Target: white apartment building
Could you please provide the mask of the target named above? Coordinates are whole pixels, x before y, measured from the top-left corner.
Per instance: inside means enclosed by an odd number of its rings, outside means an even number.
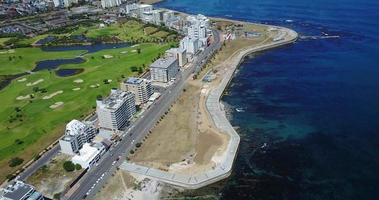
[[[160,58],[150,65],[151,80],[153,81],[166,83],[175,78],[177,73],[178,73],[179,68],[178,63],[178,59],[172,56],[169,57],[161,58]]]
[[[199,50],[199,40],[195,38],[191,38],[187,36],[188,37],[184,37],[180,42],[180,48],[186,50],[187,53],[190,54],[195,55]]]
[[[59,142],[61,150],[62,153],[70,155],[74,155],[80,150],[77,138],[74,136],[69,136],[65,135],[64,137],[59,140]]]
[[[121,90],[125,91],[129,91],[133,93],[135,96],[135,101],[136,105],[140,105],[146,103],[152,94],[153,92],[150,80],[139,78],[131,77],[126,80],[122,82],[121,82],[120,86]]]
[[[74,120],[71,121],[66,125],[65,134],[63,138],[59,140],[60,148],[61,146],[61,151],[66,154],[73,155],[79,151],[82,147],[84,143],[91,142],[94,137],[95,137],[96,133],[96,129],[92,126],[74,119]]]
[[[101,0],[101,4],[102,8],[108,8],[115,7],[121,5],[123,1],[121,0]]]
[[[163,19],[164,13],[167,11],[161,10],[153,10],[152,12],[153,18],[152,23],[156,24],[157,25],[161,25],[161,23],[164,23],[164,17]]]
[[[131,92],[125,92],[121,90],[116,89],[112,89],[110,96],[104,99],[98,99],[97,102],[97,110],[96,110],[99,122],[100,127],[106,129],[116,131],[114,130],[119,130],[124,127],[131,117],[136,113],[135,102],[135,95]]]
[[[178,59],[178,63],[179,67],[183,67],[188,61],[187,57],[187,53],[185,49],[183,48],[172,48],[166,51],[166,56],[172,56]]]

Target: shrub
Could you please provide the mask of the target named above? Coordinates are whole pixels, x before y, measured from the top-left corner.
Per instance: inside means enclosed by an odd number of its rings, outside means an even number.
[[[75,164],[70,161],[66,161],[63,163],[63,167],[67,172],[71,172],[74,171],[76,166],[75,165]]]
[[[79,164],[76,164],[75,167],[76,170],[81,170],[82,168],[83,167]]]
[[[23,163],[24,160],[18,157],[16,157],[12,158],[9,162],[9,166],[11,167],[14,167],[19,165]]]
[[[9,181],[15,178],[16,177],[12,174],[8,174],[7,176],[6,174],[6,177],[8,180]]]
[[[141,147],[142,143],[140,142],[136,144],[137,149],[138,148]]]

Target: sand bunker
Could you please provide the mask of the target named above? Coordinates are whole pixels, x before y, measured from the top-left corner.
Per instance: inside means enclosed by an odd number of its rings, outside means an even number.
[[[90,85],[91,88],[97,88],[101,85],[99,84],[93,84],[95,85]]]
[[[137,50],[133,50],[130,52],[137,52]]]
[[[38,84],[44,81],[44,79],[40,79],[34,82],[30,82],[25,85],[27,86],[33,86]]]
[[[49,99],[59,94],[63,93],[63,91],[61,90],[56,92],[55,92],[49,95],[43,97],[43,99],[46,99],[44,100]]]
[[[27,80],[26,78],[23,78],[16,81],[20,82],[23,82]]]
[[[15,53],[15,50],[13,49],[9,49],[11,50],[1,51],[0,50],[0,54],[6,54]]]
[[[74,88],[71,90],[76,91],[77,91],[81,89],[82,88]]]
[[[103,58],[108,59],[113,58],[113,56],[111,55],[103,55]]]
[[[132,46],[130,47],[132,48],[137,47],[141,45],[137,44]]]
[[[52,105],[48,107],[52,108],[50,109],[55,109],[63,105],[65,103],[63,102],[57,102]]]
[[[111,83],[112,81],[112,79],[108,79],[108,83]]]
[[[31,98],[30,97],[30,95],[27,95],[23,96],[19,96],[15,99],[18,100],[23,100]]]
[[[128,52],[126,51],[123,51],[119,53],[123,54],[126,54]]]
[[[81,83],[85,82],[81,79],[77,79],[72,82],[76,83]]]

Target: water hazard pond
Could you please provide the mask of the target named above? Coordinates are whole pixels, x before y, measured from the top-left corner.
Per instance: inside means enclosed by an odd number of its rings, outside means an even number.
[[[56,70],[55,74],[60,77],[66,77],[76,75],[82,73],[85,69],[59,69],[60,66],[68,64],[79,64],[85,62],[85,59],[82,58],[83,55],[90,53],[94,53],[102,50],[122,48],[129,47],[131,44],[127,43],[107,44],[99,43],[88,45],[78,45],[60,46],[56,46],[42,47],[41,49],[46,52],[66,51],[81,50],[86,52],[74,58],[60,59],[48,60],[44,60],[37,62],[35,66],[31,71],[13,75],[4,75],[5,78],[0,79],[0,90],[4,88],[9,85],[12,80],[31,73],[32,72],[37,72],[43,70]]]

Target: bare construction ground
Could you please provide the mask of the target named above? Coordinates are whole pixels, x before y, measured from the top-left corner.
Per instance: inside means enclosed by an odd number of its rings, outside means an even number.
[[[222,152],[226,147],[228,139],[226,135],[221,134],[212,128],[212,124],[209,120],[204,105],[204,99],[201,94],[202,84],[201,80],[190,80],[187,85],[185,91],[173,106],[170,111],[159,123],[153,130],[141,147],[134,154],[130,155],[131,162],[133,162],[167,171],[175,171],[189,173],[195,173],[206,168],[212,167],[215,163],[211,161],[216,152]]]
[[[53,199],[54,195],[62,192],[83,170],[77,170],[73,172],[66,172],[63,167],[63,163],[68,160],[70,160],[69,156],[63,154],[59,154],[49,162],[49,163],[38,170],[31,176],[27,180],[27,182],[36,187],[38,191],[42,192],[46,197]]]
[[[110,200],[127,199],[126,196],[129,192],[130,193],[132,188],[136,187],[135,180],[133,177],[124,172],[118,170],[109,180],[101,190],[100,192],[96,194],[94,200],[103,200],[105,199]],[[128,194],[131,195],[133,194]]]
[[[199,80],[189,80],[184,93],[167,114],[152,131],[142,145],[135,153],[129,156],[131,162],[168,171],[183,173],[195,173],[212,168],[223,158],[223,154],[226,149],[229,140],[228,136],[224,134],[214,127],[213,123],[205,107],[206,98],[210,90],[219,84],[222,79],[225,61],[232,57],[234,53],[242,49],[256,45],[261,45],[272,41],[271,37],[271,33],[268,27],[254,24],[240,23],[216,20],[214,25],[226,32],[233,30],[237,36],[236,40],[225,41],[222,48],[208,64],[205,69],[198,75],[199,79],[208,71],[213,71],[216,76],[214,80],[209,83],[205,83]],[[251,37],[246,37],[245,32],[254,33],[259,33]]]

